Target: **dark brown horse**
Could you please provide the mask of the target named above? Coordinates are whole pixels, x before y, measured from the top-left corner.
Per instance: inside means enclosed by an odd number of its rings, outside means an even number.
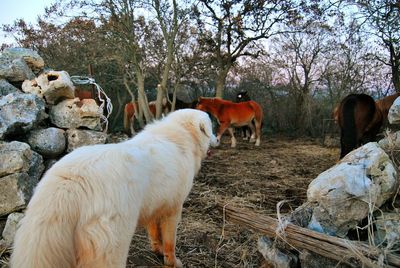
[[[191,102],[187,103],[183,101],[176,97],[175,107],[175,111],[176,110],[182,109],[189,108],[195,109],[198,102],[198,100],[195,100]],[[172,103],[173,98],[173,94],[169,93],[168,96],[169,99]],[[168,103],[169,106],[172,106],[170,105],[172,104]],[[170,109],[171,111],[171,107],[169,107]]]
[[[236,102],[238,103],[248,101],[252,100],[251,99],[247,91],[241,91],[237,93],[236,98]],[[244,126],[240,128],[240,129],[242,133],[243,137],[244,140],[248,140],[250,138],[251,134],[251,130],[248,126]]]
[[[349,152],[367,142],[374,141],[382,126],[386,123],[389,110],[396,98],[400,96],[400,92],[383,98],[375,102],[369,95],[363,94],[352,94],[345,97],[339,105],[334,108],[333,115],[334,119],[339,125],[341,129],[341,153],[340,158],[344,157]]]
[[[340,158],[342,158],[352,150],[362,145],[371,141],[374,141],[379,131],[383,121],[382,114],[379,109],[377,109],[374,99],[370,96],[365,94],[350,94],[342,100],[338,108],[337,113],[338,124],[339,124],[341,131],[341,151]]]

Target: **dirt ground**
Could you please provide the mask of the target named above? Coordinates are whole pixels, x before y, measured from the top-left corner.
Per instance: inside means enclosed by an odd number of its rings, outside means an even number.
[[[259,267],[262,263],[262,256],[258,253],[256,244],[259,234],[235,224],[225,221],[218,205],[228,203],[243,208],[248,208],[262,214],[276,217],[276,205],[279,201],[288,200],[282,208],[280,212],[288,212],[295,209],[305,201],[308,184],[320,173],[335,164],[339,155],[339,149],[322,147],[320,141],[277,137],[264,137],[259,148],[240,139],[236,148],[231,148],[229,137],[224,136],[220,147],[213,150],[213,154],[203,162],[202,169],[196,178],[191,192],[185,203],[181,222],[178,229],[177,246],[177,255],[185,267]],[[127,267],[162,267],[162,260],[150,252],[146,234],[142,229],[133,238]]]

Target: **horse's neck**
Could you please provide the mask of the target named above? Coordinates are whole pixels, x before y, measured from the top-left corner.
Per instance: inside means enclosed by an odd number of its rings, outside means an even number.
[[[220,109],[221,103],[218,103],[220,102],[214,100],[211,104],[211,101],[208,105],[208,111],[215,116],[218,114],[218,110]]]
[[[383,114],[386,117],[390,108],[397,97],[399,97],[400,93],[396,93],[396,94],[389,96],[386,97],[376,102],[377,106],[379,109]]]

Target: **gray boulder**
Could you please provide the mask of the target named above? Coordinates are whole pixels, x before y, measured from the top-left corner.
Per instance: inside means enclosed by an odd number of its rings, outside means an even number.
[[[61,102],[56,105],[52,106],[49,113],[50,119],[53,124],[60,128],[65,128],[69,129],[83,127],[94,130],[101,130],[101,120],[102,112],[100,108],[93,99],[87,99],[79,100],[79,97],[74,99],[68,99]]]
[[[16,59],[11,59],[6,56],[2,54],[0,54],[0,79],[5,79],[12,82],[22,82],[26,80],[30,80],[34,78],[36,76],[35,75],[27,64],[24,60],[20,58]]]
[[[13,60],[18,59],[23,59],[33,72],[37,73],[43,70],[44,66],[44,61],[42,57],[35,51],[31,49],[25,48],[6,48],[2,53],[2,55],[8,58]]]
[[[32,80],[26,80],[22,85],[22,90],[27,93],[31,93],[37,95],[42,98],[49,104],[56,104],[62,100],[67,99],[73,99],[75,96],[75,88],[72,82],[68,73],[64,71],[50,71],[40,75],[36,78]]]
[[[400,214],[397,212],[385,212],[380,215],[376,217],[375,226],[376,226],[375,243],[378,244],[383,244],[386,246],[386,250],[395,250],[400,248]]]
[[[7,95],[0,98],[0,139],[3,139],[7,136],[23,134],[29,131],[43,121],[48,116],[45,112],[45,104],[43,100],[36,96],[31,94],[16,93],[12,93]]]
[[[16,141],[8,142],[0,142],[0,163],[0,215],[5,215],[25,207],[32,196],[33,190],[42,175],[44,169],[42,156],[31,150],[28,144]]]
[[[17,213],[12,213],[8,215],[6,224],[4,229],[2,233],[2,236],[7,245],[10,246],[13,244],[14,239],[16,231],[18,227],[18,224],[25,214],[21,213],[15,212]]]
[[[0,97],[3,96],[7,95],[11,93],[21,92],[19,90],[19,89],[12,85],[6,80],[4,79],[0,79]]]
[[[58,156],[64,152],[66,148],[66,142],[65,131],[61,129],[50,127],[51,128],[32,130],[34,131],[29,132],[27,140],[28,144],[30,145],[32,149],[47,158],[54,158]]]
[[[390,109],[389,108],[388,116],[388,120],[390,124],[399,124],[400,122],[400,97],[398,97],[393,103]]]
[[[277,248],[273,243],[268,237],[263,236],[258,239],[257,243],[258,251],[262,254],[264,258],[271,267],[280,268],[293,268],[298,267],[298,258],[292,253],[288,251]]]
[[[375,142],[371,142],[350,153],[337,164],[331,168],[322,173],[310,183],[307,192],[308,201],[315,204],[312,217],[307,228],[341,237],[346,235],[349,229],[354,228],[360,220],[364,219],[368,214],[371,208],[374,210],[378,208],[387,200],[394,195],[397,177],[397,172],[388,156]]]
[[[79,147],[87,145],[101,144],[105,144],[107,139],[107,134],[102,132],[88,130],[70,129],[66,131],[67,135],[68,145],[67,152],[70,152]]]

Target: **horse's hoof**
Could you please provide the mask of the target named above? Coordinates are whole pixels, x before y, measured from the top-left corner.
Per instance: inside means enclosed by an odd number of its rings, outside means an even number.
[[[175,258],[175,260],[173,261],[168,261],[164,256],[164,267],[170,267],[183,268],[183,265],[181,261],[179,260],[181,259]]]

